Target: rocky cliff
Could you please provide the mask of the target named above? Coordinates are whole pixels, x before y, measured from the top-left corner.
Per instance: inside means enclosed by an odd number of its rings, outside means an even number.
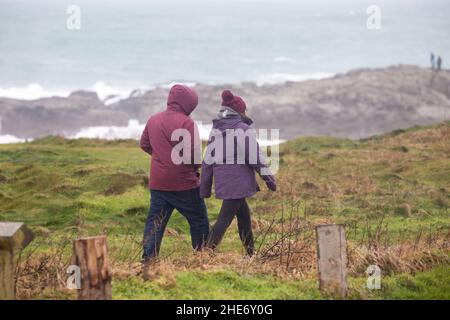
[[[199,105],[192,117],[209,124],[217,112],[220,104],[220,94],[223,89],[230,88],[245,99],[256,127],[261,128],[279,128],[283,139],[291,139],[298,136],[325,135],[354,138],[361,138],[403,127],[415,125],[423,125],[450,119],[450,71],[442,70],[438,72],[414,66],[401,65],[378,69],[360,69],[337,75],[328,79],[259,86],[253,83],[244,83],[237,85],[208,85],[198,84],[195,88],[200,98]],[[83,127],[102,125],[126,125],[129,118],[145,122],[148,116],[165,108],[166,99],[169,88],[157,88],[144,92],[135,91],[127,98],[106,106],[93,92],[79,91],[72,93],[68,98],[56,97],[46,98],[30,101],[0,98],[0,114],[2,122],[2,134],[10,134],[23,138],[35,137],[52,134],[71,135]]]

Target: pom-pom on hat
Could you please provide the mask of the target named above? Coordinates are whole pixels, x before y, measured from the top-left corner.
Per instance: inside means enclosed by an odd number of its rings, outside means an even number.
[[[246,105],[244,101],[241,97],[233,95],[233,93],[229,90],[224,90],[222,93],[222,106],[230,107],[231,108],[237,112],[241,113],[245,112],[246,108]]]

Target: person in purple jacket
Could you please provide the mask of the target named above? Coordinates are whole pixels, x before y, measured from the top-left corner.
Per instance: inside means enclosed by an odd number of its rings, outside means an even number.
[[[222,93],[222,106],[216,119],[213,120],[213,126],[202,165],[202,170],[200,186],[200,197],[209,199],[214,179],[215,197],[223,200],[217,221],[209,233],[207,247],[214,249],[218,246],[235,216],[237,217],[239,235],[249,256],[254,255],[254,243],[251,222],[250,210],[246,200],[260,190],[255,177],[255,171],[261,176],[270,190],[276,191],[276,182],[268,167],[257,143],[255,131],[251,126],[252,122],[245,114],[246,105],[242,98],[233,95],[228,89]]]

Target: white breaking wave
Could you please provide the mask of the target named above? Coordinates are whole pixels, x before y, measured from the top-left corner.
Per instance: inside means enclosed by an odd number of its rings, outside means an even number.
[[[97,126],[82,128],[77,134],[67,137],[70,139],[77,139],[81,138],[98,139],[112,140],[123,139],[139,139],[145,126],[146,125],[141,124],[136,120],[130,119],[127,126]]]
[[[78,133],[65,137],[69,139],[78,139],[82,138],[93,139],[116,140],[123,139],[128,139],[139,140],[146,124],[140,124],[138,120],[130,119],[128,122],[127,126],[95,126],[82,128]],[[210,132],[212,128],[212,124],[204,124],[200,122],[196,122],[201,140],[206,142],[209,138]],[[34,139],[24,139],[18,138],[12,135],[0,135],[0,144],[23,143],[27,141],[31,141]],[[264,140],[258,139],[260,146],[264,147],[281,144],[286,140]]]
[[[113,87],[109,85],[102,81],[98,81],[90,88],[87,90],[96,92],[99,98],[105,105],[109,105],[117,102],[123,99],[129,98],[131,95],[134,97],[138,96],[149,90],[155,89],[155,86],[142,86],[135,88],[121,88]]]
[[[40,85],[36,83],[32,83],[25,87],[10,87],[6,88],[0,87],[0,97],[27,100],[33,100],[38,99],[44,97],[53,97],[51,96],[67,97],[71,92],[57,91],[50,91],[46,90]]]
[[[173,86],[177,84],[183,85],[192,88],[194,87],[198,84],[195,82],[172,82],[168,83],[160,85],[161,88],[169,89]]]
[[[26,139],[22,139],[12,135],[0,135],[0,144],[10,144],[19,143],[23,143],[27,140]],[[31,139],[28,139],[28,141],[31,141]]]
[[[101,81],[97,81],[90,89],[90,90],[96,92],[100,100],[105,102],[106,105],[108,105],[118,101],[121,99],[123,99],[127,98],[132,90],[128,89],[124,89],[114,88],[113,87],[108,85],[105,82]]]
[[[68,97],[73,90],[57,90],[59,89],[52,90],[44,89],[40,84],[32,83],[24,87],[0,87],[0,97],[27,100],[34,100],[47,97]],[[154,89],[154,87],[144,87],[144,86],[136,88],[119,88],[108,85],[102,81],[98,81],[90,87],[82,90],[84,90],[96,92],[100,100],[104,102],[107,105],[129,97],[132,92],[144,91]]]
[[[77,134],[67,137],[70,139],[77,139],[82,138],[111,140],[124,139],[130,139],[139,140],[146,124],[140,124],[138,120],[130,119],[127,126],[97,126],[82,128]],[[207,141],[209,137],[212,128],[212,124],[204,124],[200,122],[196,122],[199,132],[200,137],[202,141]],[[279,144],[285,142],[285,140],[262,140],[258,139],[259,144],[262,146],[270,146]]]
[[[98,139],[114,140],[121,139],[133,139],[137,140],[140,139],[143,129],[144,131],[145,124],[140,124],[138,120],[130,119],[127,126],[95,126],[83,128],[77,133],[68,137],[70,139],[77,139],[81,138]],[[197,122],[197,126],[199,130],[200,138],[205,141],[208,140],[209,135],[212,125],[210,124],[205,125],[200,122]]]

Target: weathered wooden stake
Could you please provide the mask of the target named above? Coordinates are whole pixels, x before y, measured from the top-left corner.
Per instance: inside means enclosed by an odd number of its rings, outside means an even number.
[[[14,259],[14,251],[0,249],[0,300],[11,300],[15,298],[14,273],[15,266]]]
[[[322,292],[340,298],[346,298],[348,289],[347,284],[347,269],[346,271],[347,261],[346,244],[345,229],[343,225],[321,225],[316,227],[318,264],[319,288]]]
[[[27,226],[19,222],[0,222],[0,300],[11,300],[15,299],[15,275],[14,275],[16,263],[15,256],[16,251],[25,247],[33,240],[33,235]]]
[[[78,266],[80,269],[81,283],[81,287],[78,292],[78,298],[81,300],[112,300],[111,289],[111,272],[107,249],[106,235],[96,237],[82,238],[74,241],[73,246],[73,264]]]

